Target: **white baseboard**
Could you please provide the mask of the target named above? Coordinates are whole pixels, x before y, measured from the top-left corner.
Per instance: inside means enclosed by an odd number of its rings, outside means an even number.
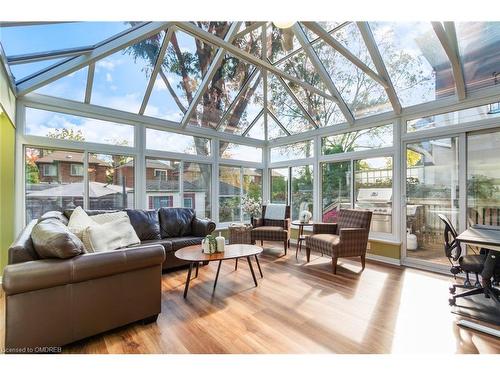
[[[397,259],[378,255],[367,253],[366,255],[366,259],[383,263],[399,266],[401,266],[401,262],[400,259]],[[297,240],[296,239],[292,239],[290,240],[291,244],[297,244]]]

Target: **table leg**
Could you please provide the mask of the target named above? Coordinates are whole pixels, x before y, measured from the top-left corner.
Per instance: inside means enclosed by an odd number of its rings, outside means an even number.
[[[298,257],[298,252],[301,252],[302,240],[301,238],[303,233],[303,226],[301,225],[299,225],[299,229],[296,251],[296,260]]]
[[[263,274],[261,268],[260,263],[258,259],[258,257],[259,256],[255,255],[256,262],[258,267],[261,278],[263,278]]]
[[[218,266],[215,280],[213,288],[214,291],[216,288],[217,283],[218,279],[221,266],[222,260],[220,260]]]
[[[186,281],[184,292],[184,298],[188,297],[187,296],[187,293],[189,288],[189,284],[190,282],[193,265],[192,261],[191,263],[190,261],[189,268]]]
[[[257,280],[255,275],[251,261],[250,256],[247,256],[247,259],[252,276],[256,287],[258,286]]]
[[[238,266],[238,258],[236,258],[235,263],[235,272],[237,270]]]
[[[195,279],[196,278],[198,277],[199,266],[199,262],[196,262]]]

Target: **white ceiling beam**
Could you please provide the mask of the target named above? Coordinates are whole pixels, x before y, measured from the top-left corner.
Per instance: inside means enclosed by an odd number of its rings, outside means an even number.
[[[35,62],[55,59],[64,57],[77,56],[90,52],[95,48],[92,46],[86,46],[82,47],[73,48],[58,50],[36,53],[15,55],[7,56],[7,60],[10,65],[17,65],[31,63]]]
[[[181,122],[181,127],[186,127],[193,113],[195,113],[198,104],[218,69],[225,55],[225,51],[221,48],[219,48],[216,53],[210,65],[187,110]],[[237,32],[242,22],[233,22],[230,27],[223,41],[230,44],[233,40],[234,36]],[[202,30],[190,23],[189,24],[193,27],[198,30]],[[213,34],[207,33],[211,35]]]
[[[294,33],[309,59],[313,65],[320,78],[334,98],[341,111],[349,124],[354,124],[354,117],[332,80],[329,74],[319,58],[316,52],[308,41],[304,32],[300,26],[296,23],[293,27]]]
[[[222,125],[238,102],[240,98],[257,74],[261,75],[260,74],[260,70],[256,68],[251,74],[242,87],[228,108],[224,113],[221,119],[216,127],[216,130],[219,130]],[[258,81],[262,78],[259,76]]]
[[[353,54],[324,29],[316,22],[302,22],[305,26],[322,38],[325,42],[337,51],[342,55],[366,74],[385,88],[387,88],[388,84],[385,79],[375,72],[356,56]]]
[[[444,26],[441,22],[431,22],[434,30],[451,64],[456,88],[457,95],[460,100],[464,100],[466,96],[466,89],[462,66],[459,54],[458,45],[454,23],[452,22],[446,22]]]
[[[196,27],[196,26],[188,22],[176,22],[176,26],[193,36],[197,37],[206,41],[225,50],[232,55],[256,66],[267,70],[288,80],[300,85],[310,91],[331,100],[335,100],[334,97],[323,92],[312,85],[305,82],[281,70],[270,63],[255,56],[212,34]]]
[[[370,28],[368,22],[357,22],[357,26],[361,34],[365,44],[373,62],[378,73],[384,78],[388,85],[385,89],[392,106],[395,114],[397,115],[401,114],[402,107],[394,87],[382,58],[381,54],[376,43]]]
[[[87,54],[72,58],[65,62],[30,78],[22,81],[17,85],[18,89],[18,95],[21,96],[33,91],[51,82],[76,71],[86,66],[110,55],[126,47],[156,34],[172,24],[168,22],[150,22],[139,27],[130,32],[97,47]]]
[[[159,73],[167,88],[180,110],[184,113],[185,113],[187,109],[186,109],[182,103],[179,98],[162,69],[161,70],[160,68]]]
[[[253,22],[252,24],[240,32],[239,31],[236,35],[235,33],[234,40],[235,40],[242,37],[251,32],[261,27],[266,25],[266,22]]]
[[[184,129],[180,128],[178,122],[171,121],[110,108],[49,96],[36,93],[29,93],[18,100],[20,104],[30,107],[45,110],[64,113],[77,116],[81,116],[131,125],[135,126],[140,125],[160,130],[172,131],[176,133],[202,137],[220,137],[221,133],[212,129],[195,126],[189,126]],[[261,148],[265,145],[265,141],[254,139],[233,134],[224,134],[224,139],[233,142],[254,145]]]
[[[166,33],[163,40],[153,69],[148,83],[139,112],[140,115],[144,114],[146,108],[153,88],[157,78],[158,74],[161,69],[165,56],[166,52],[174,31],[175,31],[175,26],[171,26]]]
[[[283,78],[278,76],[277,78],[280,83],[285,90],[299,108],[301,111],[309,121],[315,128],[319,128],[316,122],[298,99],[286,82],[285,82]]]
[[[88,70],[86,87],[84,103],[90,104],[92,90],[94,78],[95,68],[95,63],[93,63],[88,66]]]
[[[268,114],[283,131],[287,136],[291,136],[291,133],[286,129],[284,125],[283,126],[277,117],[272,111],[270,108],[267,108],[266,111]]]
[[[265,113],[265,109],[263,108],[255,118],[249,125],[242,134],[242,136],[246,136],[250,131],[253,127],[259,120],[264,114]]]

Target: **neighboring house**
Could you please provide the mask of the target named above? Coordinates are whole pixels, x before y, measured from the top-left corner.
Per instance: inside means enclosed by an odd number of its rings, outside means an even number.
[[[84,171],[83,154],[81,153],[65,151],[54,151],[41,157],[35,161],[39,172],[39,181],[42,183],[54,183],[65,184],[79,182],[83,180]],[[88,163],[89,167],[89,181],[94,181],[103,183],[107,183],[107,171],[111,168],[109,164],[90,154]]]

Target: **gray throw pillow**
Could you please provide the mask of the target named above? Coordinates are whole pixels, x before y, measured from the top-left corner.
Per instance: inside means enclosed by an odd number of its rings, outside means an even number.
[[[84,252],[84,247],[82,242],[77,236],[70,232],[68,228],[60,221],[58,219],[48,218],[35,225],[32,231],[31,236],[34,248],[40,258],[59,258],[64,259],[76,256]]]

